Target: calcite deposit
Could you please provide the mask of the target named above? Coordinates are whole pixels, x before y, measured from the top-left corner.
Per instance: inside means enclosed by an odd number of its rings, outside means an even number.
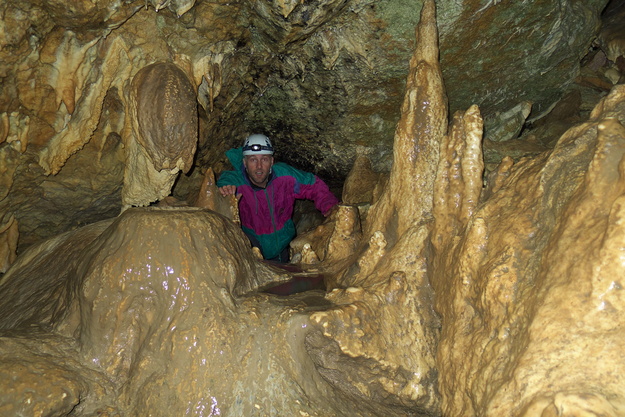
[[[185,200],[184,192],[210,165],[218,175],[224,168],[224,151],[252,132],[262,131],[273,138],[281,160],[315,172],[339,187],[353,164],[357,149],[364,148],[377,172],[390,170],[394,130],[397,123],[422,0],[225,1],[221,0],[73,0],[70,4],[37,0],[4,0],[0,7],[0,217],[17,219],[19,231],[18,252],[43,239],[117,214],[127,207],[149,205],[172,194]],[[616,0],[552,0],[528,3],[468,0],[438,3],[442,69],[452,112],[477,104],[485,120],[487,139],[513,141],[527,126],[550,111],[579,77],[580,61],[597,42],[601,21],[609,22],[601,10],[609,3],[616,10]],[[189,81],[197,111],[197,152],[186,151],[183,171],[190,170],[189,176],[145,159],[146,147],[139,148],[133,81],[143,69],[157,63],[177,66]],[[507,154],[517,158],[536,149],[516,144],[487,153],[489,170]],[[605,32],[603,47],[619,43],[618,31]],[[617,68],[592,79],[605,87]],[[181,115],[187,102],[180,97],[171,114]],[[181,143],[193,139],[192,132],[184,130]],[[181,118],[193,124],[191,111]],[[166,91],[154,84],[154,95]]]
[[[623,383],[623,276],[625,164],[625,85],[614,85],[583,122],[570,127],[550,149],[532,158],[504,158],[495,169],[484,172],[484,117],[478,104],[450,114],[441,61],[435,1],[424,1],[393,143],[393,164],[389,173],[377,172],[370,151],[361,151],[344,188],[343,202],[322,225],[293,241],[292,252],[304,274],[324,274],[327,290],[280,297],[262,291],[292,279],[292,273],[256,258],[235,219],[236,198],[218,200],[212,169],[204,170],[201,186],[186,203],[167,198],[159,207],[128,208],[121,215],[95,222],[29,246],[0,279],[0,414],[8,416],[164,416],[179,415],[212,416],[620,416],[625,415],[625,389]],[[256,35],[287,43],[296,41],[308,33],[287,21],[289,17],[324,24],[323,14],[303,14],[295,2],[280,2],[275,10],[258,1],[254,9],[260,16],[282,15],[289,37],[282,38],[265,26]],[[147,141],[130,141],[105,128],[83,146],[110,162],[119,178],[126,168],[127,145],[146,146]],[[215,112],[222,82],[213,63],[197,78],[190,60],[177,56],[177,66],[187,79],[204,86],[213,99],[197,99]],[[118,127],[140,122],[126,119],[132,99],[111,87],[102,98],[102,112],[109,111]],[[162,154],[184,162],[191,143],[181,142],[183,153],[171,152],[169,139],[150,141],[145,152],[154,168],[171,169]],[[61,132],[62,153],[43,145],[42,162],[70,167],[83,152],[68,155],[76,144]],[[14,217],[4,216],[1,224],[0,249],[16,245]],[[193,2],[150,3],[157,9],[184,12]],[[62,105],[73,115],[81,111],[63,86]],[[136,71],[147,65],[123,47],[115,51],[137,58]],[[9,154],[25,152],[11,144]]]
[[[173,63],[159,62],[143,67],[132,79],[128,116],[131,133],[126,134],[126,144],[127,148],[122,199],[125,208],[132,206],[144,206],[168,196],[176,179],[181,171],[185,173],[191,169],[198,139],[198,124],[196,92],[187,75]]]
[[[482,137],[483,123],[477,106],[455,114],[448,132],[436,127],[448,118],[439,98],[443,92],[429,61],[417,53],[412,63],[421,92],[431,87],[427,100],[420,100],[417,91],[408,90],[395,138],[395,164],[383,194],[367,209],[362,243],[331,285],[338,287],[326,296],[340,306],[313,316],[324,328],[324,335],[337,340],[345,355],[384,358],[385,362],[406,365],[409,358],[429,358],[422,343],[433,343],[435,359],[431,369],[437,374],[442,416],[486,415],[491,416],[602,415],[619,416],[625,414],[620,353],[625,343],[621,329],[623,254],[621,213],[623,157],[625,138],[625,88],[618,86],[594,109],[588,121],[568,130],[559,140],[554,150],[516,164],[508,157],[483,181]],[[313,232],[298,239],[298,246],[324,245]],[[313,267],[330,271],[336,266],[322,259]],[[402,352],[401,359],[388,360],[391,346]],[[402,317],[400,326],[386,316]],[[345,195],[350,201],[363,201],[355,195]],[[422,151],[429,156],[415,164]],[[390,193],[393,187],[407,187]],[[428,308],[434,309],[428,321]],[[421,109],[429,110],[419,118]]]
[[[622,300],[620,278],[623,274],[620,213],[622,193],[622,159],[625,140],[625,89],[620,85],[596,108],[589,121],[570,130],[561,137],[553,152],[514,164],[507,159],[491,177],[480,198],[480,204],[465,221],[447,222],[449,218],[462,219],[461,206],[468,194],[463,181],[447,181],[451,192],[434,213],[437,232],[434,242],[436,250],[434,286],[438,295],[436,305],[444,320],[438,354],[440,385],[445,415],[622,415],[624,411],[619,353],[625,341],[620,334]],[[465,161],[457,160],[457,172],[464,168]]]

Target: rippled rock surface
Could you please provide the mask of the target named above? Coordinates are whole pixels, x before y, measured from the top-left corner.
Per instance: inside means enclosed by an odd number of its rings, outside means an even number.
[[[0,383],[0,410],[3,416],[20,415],[65,415],[71,411],[80,415],[238,415],[270,414],[295,415],[297,410],[331,410],[330,406],[318,400],[332,394],[316,387],[314,376],[302,370],[313,366],[304,353],[302,340],[308,321],[305,312],[328,303],[320,296],[309,296],[284,302],[266,295],[243,296],[289,278],[287,274],[255,260],[240,229],[229,220],[211,211],[184,208],[180,209],[131,209],[113,221],[102,222],[58,237],[32,249],[20,259],[2,281],[0,358],[3,377]],[[310,385],[323,392],[309,391],[316,401],[310,404],[302,390]]]
[[[241,231],[232,221],[209,210],[193,208],[130,209],[117,218],[84,227],[43,242],[21,255],[0,282],[0,377],[0,411],[5,415],[152,415],[471,416],[619,416],[625,414],[621,353],[623,349],[623,224],[625,132],[625,87],[619,84],[595,107],[588,120],[565,131],[553,150],[515,162],[508,157],[485,179],[482,147],[483,119],[478,105],[453,114],[450,122],[439,56],[434,1],[428,0],[424,7],[394,143],[394,164],[389,176],[372,172],[371,164],[361,159],[348,182],[341,207],[323,224],[293,244],[304,271],[325,274],[328,291],[281,297],[258,292],[289,279],[291,275],[255,259]],[[217,209],[211,192],[199,193]]]
[[[73,0],[70,5],[55,1],[4,0],[0,5],[0,161],[0,218],[14,218],[19,229],[18,252],[42,239],[119,214],[123,206],[149,204],[168,195],[178,174],[158,150],[150,149],[155,167],[139,158],[142,151],[135,148],[137,109],[133,109],[133,80],[142,69],[159,62],[177,66],[190,81],[198,111],[198,143],[192,136],[193,114],[182,115],[190,104],[180,99],[171,114],[190,121],[179,143],[168,143],[176,151],[189,139],[192,143],[176,166],[203,171],[210,166],[220,174],[226,148],[239,145],[246,134],[261,131],[273,138],[279,158],[340,184],[352,166],[358,146],[369,150],[376,168],[390,169],[394,130],[398,120],[422,0],[219,1],[197,0]],[[512,139],[523,124],[531,101],[532,118],[548,111],[578,75],[579,63],[599,31],[600,13],[609,0],[550,0],[531,3],[465,0],[438,3],[442,65],[452,111],[478,104],[495,140]],[[153,84],[155,95],[165,90]],[[176,196],[184,199],[181,186]],[[197,155],[191,156],[197,142]]]

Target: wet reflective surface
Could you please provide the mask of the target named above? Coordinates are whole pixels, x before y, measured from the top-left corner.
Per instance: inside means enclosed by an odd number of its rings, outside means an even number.
[[[306,272],[301,268],[293,264],[287,264],[271,263],[277,267],[286,270],[292,275],[292,278],[288,281],[279,285],[265,289],[264,292],[284,296],[312,290],[325,290],[326,288],[324,277],[320,272]]]
[[[328,291],[313,290],[282,297],[261,292],[293,281],[290,272],[256,259],[239,227],[220,214],[193,208],[132,209],[113,220],[82,228],[47,241],[23,254],[0,281],[0,415],[56,416],[194,415],[198,416],[337,415],[418,415],[475,416],[621,415],[625,413],[624,365],[623,264],[625,241],[625,86],[618,86],[595,108],[588,121],[568,129],[552,151],[516,162],[506,158],[486,179],[482,179],[481,116],[477,105],[454,115],[449,129],[445,96],[438,64],[434,2],[426,2],[395,142],[396,162],[388,180],[374,176],[367,210],[345,205],[300,246],[307,263],[299,266],[309,279],[320,273]]]

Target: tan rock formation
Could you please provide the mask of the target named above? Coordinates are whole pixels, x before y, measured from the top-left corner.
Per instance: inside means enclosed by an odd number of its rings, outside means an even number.
[[[352,168],[343,185],[342,202],[348,204],[370,204],[378,199],[381,192],[379,185],[382,181],[383,174],[377,172],[372,168],[370,158],[362,152],[358,152]]]
[[[187,172],[191,167],[197,144],[198,132],[197,103],[195,90],[188,78],[182,70],[172,63],[155,63],[141,69],[133,78],[127,118],[131,129],[125,128],[127,153],[122,200],[124,207],[137,206],[144,206],[168,196],[180,171]]]
[[[514,165],[510,159],[504,160],[483,189],[482,122],[477,106],[456,115],[447,135],[427,124],[402,144],[404,126],[411,126],[409,114],[428,106],[405,106],[397,132],[394,168],[386,191],[368,212],[364,242],[354,264],[339,273],[333,285],[340,287],[327,296],[341,307],[312,316],[323,326],[325,336],[338,342],[343,354],[355,357],[376,357],[410,370],[408,358],[417,359],[421,348],[422,368],[437,370],[443,416],[499,415],[622,415],[625,396],[620,381],[620,351],[625,344],[618,315],[623,302],[619,277],[623,274],[620,211],[622,158],[625,141],[625,89],[619,85],[593,111],[590,121],[567,131],[552,151]],[[431,304],[410,305],[410,300],[432,300],[442,320],[440,339],[434,326],[436,314],[420,317],[421,326],[409,327]],[[440,157],[433,151],[414,168],[409,161],[416,150],[436,149],[440,142]],[[435,365],[422,346],[408,346],[408,340],[436,344]],[[396,328],[387,315],[404,318],[403,325]],[[393,358],[389,351],[395,349],[403,353],[402,358]],[[332,265],[321,264],[314,267],[332,271]],[[391,312],[399,303],[407,306],[404,310]],[[409,88],[405,97],[418,97]],[[434,198],[421,197],[420,189]],[[393,340],[384,340],[384,336],[393,334]],[[420,199],[414,206],[410,197]],[[435,105],[437,99],[423,101]]]
[[[439,141],[446,131],[447,106],[438,59],[438,42],[434,2],[426,1],[417,31],[418,45],[412,58],[402,114],[395,136],[393,168],[387,185],[379,198],[368,211],[367,221],[363,226],[362,244],[356,250],[353,262],[330,279],[330,287],[337,287],[327,297],[338,306],[327,311],[316,313],[312,318],[322,327],[326,345],[337,344],[346,366],[357,369],[355,376],[343,369],[343,374],[331,375],[338,388],[357,387],[351,394],[362,401],[375,398],[387,398],[382,403],[398,405],[402,404],[416,414],[438,414],[440,405],[437,390],[436,350],[439,321],[432,304],[432,293],[427,272],[429,247],[428,240],[428,225],[431,221],[432,199],[437,165]],[[325,368],[332,369],[330,358],[322,353],[323,341],[316,341],[315,360],[323,376]],[[402,320],[393,319],[402,316]]]
[[[625,391],[621,382],[623,337],[623,224],[625,132],[625,86],[616,86],[594,110],[589,120],[566,131],[553,150],[515,163],[508,157],[484,180],[481,142],[483,123],[478,106],[456,113],[449,128],[445,93],[439,64],[434,0],[425,1],[401,115],[395,134],[394,163],[388,181],[362,218],[358,206],[343,204],[322,226],[297,242],[303,258],[328,275],[328,294],[312,293],[283,298],[257,293],[265,287],[289,279],[289,275],[255,259],[242,232],[226,218],[203,209],[130,209],[114,220],[96,223],[49,240],[21,255],[0,282],[0,368],[6,377],[0,379],[0,410],[6,415],[226,415],[230,416],[303,415],[579,416],[584,415],[620,416],[625,413]],[[281,2],[282,15],[291,15],[295,3]]]
[[[200,188],[196,197],[190,202],[192,206],[206,208],[219,213],[230,219],[236,224],[240,224],[240,220],[238,206],[240,196],[234,195],[230,195],[224,198],[219,194],[214,175],[213,170],[209,168],[205,173]]]
[[[141,69],[133,78],[131,95],[137,127],[137,139],[141,145],[147,152],[157,170],[177,168],[186,173],[191,167],[197,143],[197,132],[198,126],[196,93],[194,87],[183,71],[174,64],[162,62],[152,64]]]
[[[172,414],[183,415],[190,409],[224,409],[240,415],[252,415],[258,405],[269,411],[275,395],[282,396],[287,392],[297,393],[299,388],[288,378],[276,378],[275,383],[265,383],[271,376],[286,372],[276,358],[293,356],[284,342],[286,328],[302,333],[303,318],[292,317],[297,310],[305,310],[306,302],[299,301],[286,308],[259,295],[256,301],[241,299],[242,295],[288,279],[289,275],[255,261],[241,230],[223,217],[202,209],[130,209],[114,221],[97,223],[31,248],[2,279],[1,328],[19,330],[24,337],[21,342],[5,337],[0,344],[2,368],[20,375],[19,383],[12,377],[3,378],[0,392],[3,415],[18,415],[21,411],[36,415],[62,415],[76,406],[84,414],[108,412],[112,415]],[[48,369],[46,388],[33,390],[38,369]],[[276,357],[266,356],[252,347],[275,345]],[[265,386],[251,402],[246,393],[251,385]],[[250,376],[249,383],[228,377],[233,374]],[[44,336],[39,332],[45,329],[54,329],[54,335]],[[271,307],[272,312],[254,305],[258,301]],[[88,367],[95,366],[94,371],[79,368],[77,361]],[[12,349],[19,344],[23,347],[17,353]],[[47,347],[38,346],[45,338]],[[40,329],[33,334],[27,329]]]
[[[443,317],[443,329],[438,355],[444,411],[448,415],[622,415],[624,394],[620,380],[620,361],[617,357],[625,341],[617,330],[622,324],[617,312],[623,302],[619,289],[623,266],[620,260],[622,247],[616,242],[623,233],[619,221],[623,147],[625,143],[625,88],[617,87],[596,109],[590,121],[572,129],[562,136],[554,151],[539,158],[501,167],[496,175],[501,178],[486,189],[480,205],[467,222],[441,230],[438,249],[435,286],[439,296],[436,304]],[[457,210],[458,204],[449,200],[448,206]],[[457,189],[457,195],[469,195]]]
[[[18,223],[14,216],[11,215],[6,218],[0,218],[0,273],[5,273],[14,261],[17,255],[17,245],[19,234],[18,227]]]

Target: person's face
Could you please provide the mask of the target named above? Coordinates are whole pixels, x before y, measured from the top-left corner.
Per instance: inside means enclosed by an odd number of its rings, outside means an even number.
[[[244,165],[250,179],[253,184],[260,187],[266,187],[273,162],[273,155],[250,155],[244,157]]]

